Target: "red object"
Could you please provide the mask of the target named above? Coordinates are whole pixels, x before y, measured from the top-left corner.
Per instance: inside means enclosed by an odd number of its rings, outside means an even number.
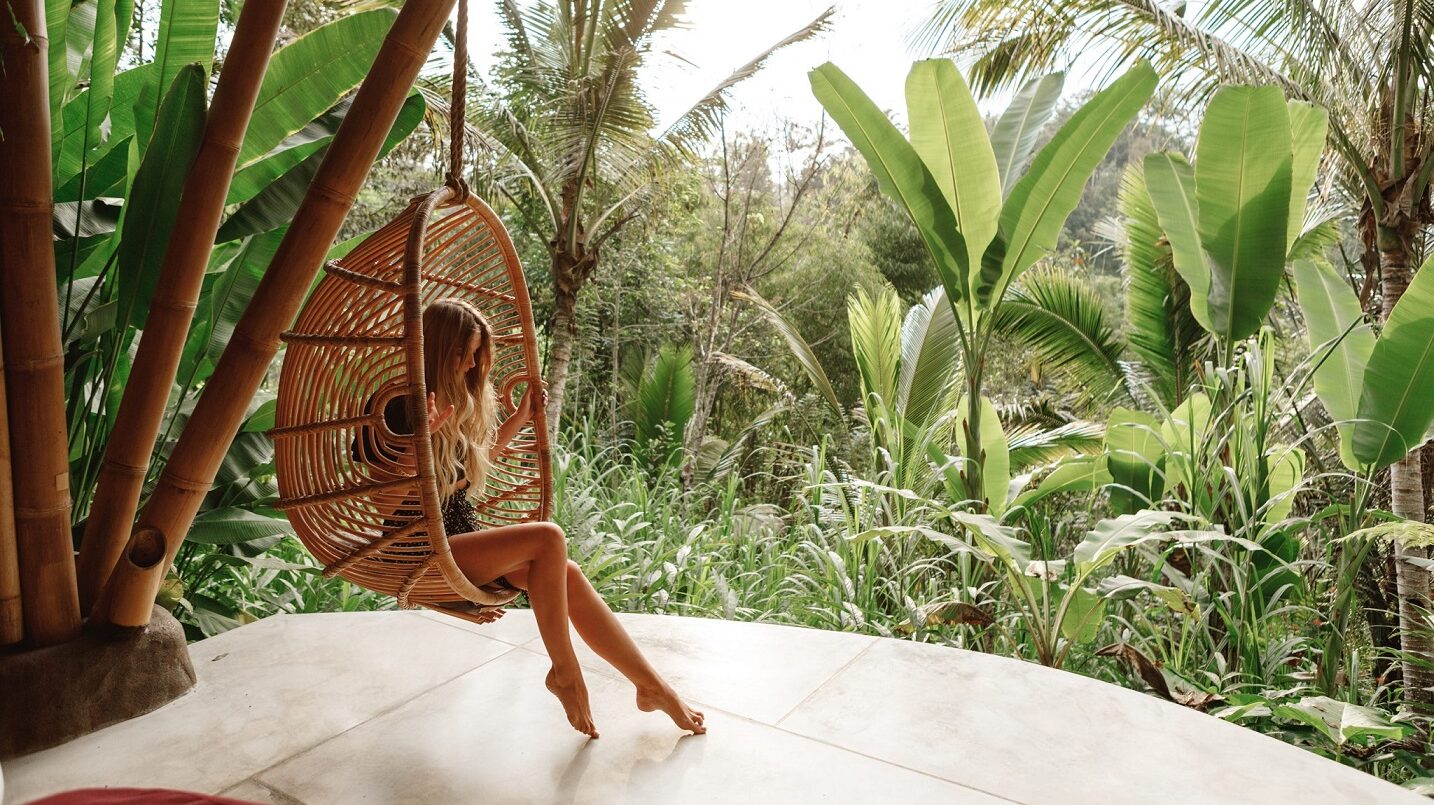
[[[90,788],[59,793],[31,802],[30,805],[262,805],[248,801],[191,792],[166,789],[119,788]]]

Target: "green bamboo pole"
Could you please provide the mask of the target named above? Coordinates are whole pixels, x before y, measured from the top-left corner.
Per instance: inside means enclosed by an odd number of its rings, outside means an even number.
[[[157,438],[221,219],[237,159],[274,46],[287,0],[250,0],[244,3],[207,118],[205,133],[181,194],[182,214],[168,244],[156,290],[100,472],[77,565],[81,612],[90,612],[129,539],[154,443]]]
[[[292,322],[437,36],[452,10],[455,0],[408,0],[398,15],[266,273],[185,428],[96,609],[96,614],[117,625],[136,626],[147,624],[151,605],[167,568],[173,560],[253,396],[276,353],[281,331]]]
[[[26,635],[34,646],[65,642],[78,634],[81,626],[70,526],[71,509],[64,388],[64,366],[52,245],[51,125],[48,92],[48,43],[43,0],[0,0],[4,7],[0,14],[0,195],[0,337],[3,343],[12,465],[23,470],[13,473],[14,514]]]

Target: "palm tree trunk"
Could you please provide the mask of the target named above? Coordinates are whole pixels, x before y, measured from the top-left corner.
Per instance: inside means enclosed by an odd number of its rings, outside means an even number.
[[[179,440],[95,611],[118,626],[147,625],[151,606],[164,575],[177,552],[241,422],[248,405],[277,352],[280,334],[294,319],[313,280],[456,0],[407,0],[398,15],[289,228]]]
[[[1430,608],[1430,573],[1404,560],[1411,558],[1428,559],[1427,551],[1420,548],[1409,548],[1396,543],[1393,548],[1398,602],[1400,645],[1406,656],[1402,663],[1405,700],[1414,709],[1428,711],[1434,703],[1434,638],[1422,614]],[[1420,451],[1415,450],[1390,467],[1391,509],[1395,515],[1414,522],[1425,522],[1424,493]],[[1382,249],[1382,314],[1386,320],[1407,287],[1411,274],[1410,239],[1402,232],[1393,236],[1393,248]]]
[[[555,444],[560,428],[560,419],[565,397],[565,389],[576,336],[576,320],[575,316],[576,292],[565,290],[555,284],[555,308],[548,360],[548,376],[546,381],[548,397],[546,416],[550,444]],[[560,269],[560,260],[562,256],[558,255],[553,260],[554,276]]]
[[[217,232],[239,152],[276,39],[287,0],[266,0],[244,4],[208,116],[204,138],[182,190],[181,208],[185,210],[170,239],[149,314],[101,468],[78,561],[79,597],[82,612],[88,612],[109,578],[130,535],[152,449],[160,427]]]
[[[551,246],[551,271],[555,305],[548,358],[548,402],[546,413],[550,444],[555,444],[565,397],[565,390],[574,350],[577,332],[576,307],[578,295],[598,265],[597,249],[589,249],[583,225],[578,221],[575,236],[568,244],[556,239]],[[575,204],[576,190],[570,186],[563,190],[564,205]],[[561,239],[571,224],[559,224],[557,237]],[[571,210],[562,220],[569,221],[576,212]]]
[[[70,525],[71,504],[65,415],[64,368],[51,230],[53,201],[47,34],[44,3],[39,0],[4,0],[4,23],[0,25],[0,75],[4,75],[4,98],[0,105],[0,252],[0,336],[6,355],[4,365],[13,465],[24,470],[13,474],[14,515],[26,634],[36,646],[64,642],[79,634],[81,624]]]

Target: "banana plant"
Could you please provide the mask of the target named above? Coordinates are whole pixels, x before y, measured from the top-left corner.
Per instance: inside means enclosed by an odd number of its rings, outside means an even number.
[[[1163,605],[1184,616],[1198,616],[1197,604],[1178,588],[1104,572],[1127,551],[1145,546],[1188,545],[1225,541],[1244,542],[1215,531],[1189,527],[1201,524],[1199,518],[1174,512],[1146,510],[1098,521],[1084,536],[1067,559],[1035,558],[1032,544],[1019,538],[1019,530],[988,514],[949,510],[944,514],[959,530],[959,537],[924,527],[896,526],[874,529],[861,537],[917,533],[956,551],[971,551],[994,566],[1014,596],[1019,615],[1031,637],[1037,660],[1044,665],[1060,669],[1075,646],[1094,643],[1105,620],[1107,603],[1147,591]]]
[[[940,287],[906,310],[893,288],[885,286],[873,292],[858,288],[848,299],[848,325],[863,395],[862,417],[871,434],[872,458],[886,485],[926,498],[942,487],[951,501],[971,501],[960,473],[960,434],[965,433],[966,406],[954,367],[961,365],[955,316]],[[981,400],[981,434],[986,457],[984,506],[997,515],[1005,510],[1011,490],[1024,480],[1020,474],[1035,465],[1099,448],[1101,427],[1074,419],[1053,427],[1020,421],[1020,416],[1006,416],[1012,425],[1009,434],[1002,416],[988,399]],[[799,330],[767,301],[749,289],[733,295],[752,304],[781,336],[839,422],[856,423],[837,397],[825,369]],[[1015,334],[1025,314],[1008,317],[1002,332]]]
[[[1352,288],[1325,262],[1298,259],[1295,264],[1296,294],[1306,322],[1309,343],[1315,365],[1313,376],[1314,391],[1336,424],[1341,461],[1350,469],[1370,473],[1395,463],[1429,439],[1434,418],[1434,316],[1434,258],[1429,259],[1416,274],[1376,337]]]
[[[1158,78],[1149,64],[1141,63],[1086,102],[1020,172],[1034,148],[1035,135],[1059,90],[1059,77],[1031,85],[1017,97],[990,135],[963,77],[950,60],[934,59],[914,63],[906,84],[910,137],[903,135],[861,89],[835,65],[827,63],[809,74],[814,94],[866,160],[881,189],[913,220],[939,275],[964,376],[964,415],[957,419],[963,458],[951,477],[959,486],[957,495],[988,509],[1005,488],[982,477],[991,459],[983,432],[989,420],[983,386],[985,357],[1010,288],[1024,272],[1054,248],[1063,224],[1078,203],[1083,187],[1128,122],[1138,113],[1153,92]],[[954,361],[945,370],[954,374]]]
[[[1117,407],[1106,424],[1104,448],[1099,454],[1066,459],[1034,488],[1015,498],[1016,505],[1029,506],[1054,493],[1105,489],[1113,511],[1126,515],[1146,508],[1165,508],[1190,513],[1262,548],[1249,556],[1254,606],[1263,607],[1285,596],[1288,589],[1302,580],[1290,567],[1298,560],[1303,546],[1296,520],[1291,519],[1296,496],[1302,490],[1307,457],[1302,448],[1273,438],[1278,403],[1290,393],[1290,386],[1274,386],[1273,333],[1267,327],[1244,355],[1245,365],[1229,371],[1210,367],[1210,385],[1190,392],[1179,406],[1159,414]]]
[[[153,60],[117,73],[114,49],[128,37],[130,10],[115,0],[48,1],[54,142],[55,249],[67,369],[72,475],[78,495],[75,517],[83,516],[134,352],[136,334],[150,306],[169,235],[179,217],[180,188],[201,139],[217,34],[217,6],[204,0],[164,0]],[[277,242],[273,229],[286,221],[348,109],[350,94],[366,74],[395,16],[390,8],[347,15],[286,44],[272,55],[241,149],[227,201],[235,207],[214,250],[180,370],[169,420],[156,447],[161,450],[191,392],[206,378]],[[411,94],[383,147],[386,152],[416,129],[426,111],[422,95]]]
[[[1162,231],[1170,246],[1174,267],[1189,289],[1189,308],[1200,325],[1219,340],[1225,351],[1224,365],[1231,366],[1236,343],[1258,332],[1273,305],[1290,254],[1300,236],[1306,204],[1326,138],[1329,117],[1323,109],[1297,101],[1286,102],[1279,87],[1230,86],[1217,92],[1208,106],[1200,128],[1194,166],[1178,153],[1161,152],[1146,156],[1143,176]]]

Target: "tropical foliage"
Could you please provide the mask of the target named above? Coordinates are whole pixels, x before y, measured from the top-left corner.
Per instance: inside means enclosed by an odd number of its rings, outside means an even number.
[[[1317,3],[1206,2],[1190,12],[1115,0],[939,3],[930,40],[974,59],[966,74],[945,57],[916,61],[907,80],[904,130],[833,63],[808,75],[828,120],[738,131],[725,108],[732,90],[778,50],[824,32],[827,14],[763,52],[658,131],[641,72],[680,50],[681,2],[495,2],[506,36],[496,70],[471,84],[466,135],[482,147],[469,182],[493,201],[513,232],[546,324],[543,350],[554,386],[556,514],[575,557],[614,609],[805,624],[994,652],[1125,685],[1280,738],[1419,790],[1433,774],[1425,679],[1434,679],[1434,623],[1418,577],[1434,568],[1419,457],[1434,428],[1434,268],[1419,266],[1428,215],[1426,8],[1368,3],[1367,14]],[[156,297],[166,243],[187,225],[180,192],[203,141],[214,73],[231,69],[232,8],[187,0],[48,2],[55,255],[76,539],[90,523],[97,480]],[[305,2],[292,6],[245,132],[142,487],[150,495],[280,246],[395,18],[394,2]],[[276,613],[393,607],[391,600],[325,577],[274,509],[272,376],[248,406],[158,597],[197,639]],[[446,170],[433,145],[447,133],[448,50],[442,45],[397,115],[333,256]],[[1117,70],[1094,92],[1063,99],[1065,55],[1088,34],[1114,37]],[[991,115],[974,94],[1013,89],[1007,108]]]

